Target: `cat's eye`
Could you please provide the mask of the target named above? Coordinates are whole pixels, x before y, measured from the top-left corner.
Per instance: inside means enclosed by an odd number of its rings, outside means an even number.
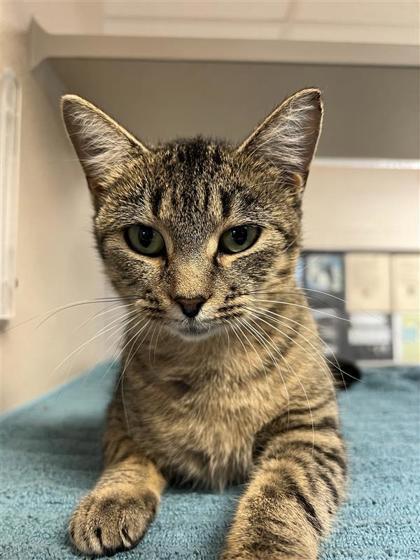
[[[124,233],[125,239],[129,247],[138,253],[152,257],[156,257],[165,253],[165,244],[162,235],[153,228],[140,224],[128,226]]]
[[[252,246],[258,238],[260,234],[260,229],[258,226],[248,225],[243,225],[234,227],[224,232],[220,238],[219,245],[219,251],[230,254],[242,252]]]

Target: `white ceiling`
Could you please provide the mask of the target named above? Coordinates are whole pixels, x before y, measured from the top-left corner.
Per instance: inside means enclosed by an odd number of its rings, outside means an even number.
[[[378,43],[386,45],[420,45],[419,17],[420,5],[418,0],[310,0],[244,1],[240,0],[186,1],[173,0],[159,1],[115,1],[106,0],[86,1],[52,0],[46,1],[14,0],[20,4],[27,15],[35,16],[38,22],[50,33],[143,36],[259,39],[282,39],[304,41],[367,43]]]

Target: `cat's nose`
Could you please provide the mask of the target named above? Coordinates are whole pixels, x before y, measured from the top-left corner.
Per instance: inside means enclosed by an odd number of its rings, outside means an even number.
[[[202,306],[206,300],[206,298],[202,296],[198,296],[193,298],[188,298],[178,297],[174,299],[180,306],[183,312],[187,317],[192,318],[196,316],[199,312]]]

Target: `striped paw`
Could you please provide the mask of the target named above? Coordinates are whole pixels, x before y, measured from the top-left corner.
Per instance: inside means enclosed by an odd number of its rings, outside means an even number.
[[[84,497],[73,513],[69,526],[69,532],[72,543],[79,552],[88,555],[108,555],[135,547],[143,536],[156,513],[158,499],[154,493],[146,492],[140,497],[127,496],[116,494],[115,490],[101,491],[94,491]]]

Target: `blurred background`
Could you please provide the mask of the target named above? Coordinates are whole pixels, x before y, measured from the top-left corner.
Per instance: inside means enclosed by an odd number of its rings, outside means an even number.
[[[298,280],[307,290],[328,353],[357,360],[363,365],[420,364],[420,52],[419,3],[415,1],[347,0],[222,1],[42,1],[0,1],[0,410],[9,410],[47,392],[104,359],[117,356],[118,326],[118,311],[99,299],[113,295],[104,279],[91,234],[91,207],[84,176],[62,126],[58,100],[63,93],[76,93],[96,103],[144,141],[151,142],[200,133],[239,142],[285,96],[308,85],[323,89],[326,108],[324,130],[307,186],[304,222],[304,253],[298,269]]]

